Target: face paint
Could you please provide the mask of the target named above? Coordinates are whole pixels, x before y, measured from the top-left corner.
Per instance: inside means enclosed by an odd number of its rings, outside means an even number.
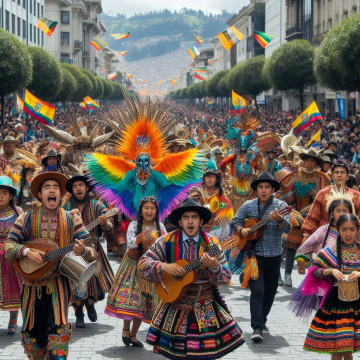
[[[150,176],[150,159],[149,155],[145,153],[140,153],[136,159],[137,172],[136,179],[137,177],[137,182],[141,185],[145,185],[148,180]]]

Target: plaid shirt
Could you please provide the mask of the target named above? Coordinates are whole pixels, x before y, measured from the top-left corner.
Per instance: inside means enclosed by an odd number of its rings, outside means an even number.
[[[290,219],[289,215],[284,216],[285,226],[282,230],[276,221],[271,221],[267,224],[264,232],[262,238],[257,241],[252,245],[250,250],[254,252],[256,255],[266,257],[274,257],[280,255],[282,252],[282,235],[290,233]],[[237,230],[237,226],[244,227],[245,219],[252,218],[259,218],[259,212],[265,207],[259,203],[261,202],[257,199],[247,201],[242,205],[233,219],[232,218],[231,225],[232,229]],[[261,219],[269,219],[269,213],[276,209],[280,210],[288,205],[280,200],[273,198],[272,204],[268,208],[263,215]]]

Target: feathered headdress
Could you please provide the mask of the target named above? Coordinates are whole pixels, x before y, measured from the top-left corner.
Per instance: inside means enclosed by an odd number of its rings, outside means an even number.
[[[337,186],[332,186],[332,188],[326,200],[326,212],[328,213],[330,207],[333,201],[337,200],[338,199],[343,199],[348,201],[351,205],[352,209],[352,213],[356,215],[355,208],[353,202],[352,203],[353,198],[353,194],[349,192],[348,193],[344,187],[339,188],[338,190]]]

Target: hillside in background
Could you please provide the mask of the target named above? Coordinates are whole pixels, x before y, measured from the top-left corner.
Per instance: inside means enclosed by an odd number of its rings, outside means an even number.
[[[214,37],[218,33],[226,28],[226,22],[233,15],[224,10],[221,15],[206,14],[200,10],[198,11],[184,8],[180,12],[164,10],[159,12],[153,12],[142,14],[136,14],[129,18],[121,14],[112,15],[106,14],[101,14],[100,18],[106,26],[108,31],[106,32],[105,39],[111,49],[119,51],[130,51],[125,56],[125,60],[129,62],[161,56],[175,51],[188,44],[191,46],[197,45],[194,39],[194,34],[200,35],[204,38],[209,40]],[[125,33],[130,31],[130,37],[126,39],[116,40],[109,35],[113,33]]]

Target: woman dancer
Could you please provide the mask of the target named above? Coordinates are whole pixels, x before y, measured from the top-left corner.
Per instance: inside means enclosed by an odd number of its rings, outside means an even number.
[[[157,296],[151,283],[137,271],[137,267],[139,259],[148,249],[157,238],[166,233],[164,225],[159,222],[159,211],[158,204],[155,198],[151,197],[141,199],[137,220],[132,222],[129,226],[127,233],[127,251],[121,263],[116,275],[113,287],[110,291],[105,312],[107,315],[119,318],[124,320],[122,340],[126,346],[131,344],[136,347],[143,347],[143,343],[139,341],[136,336],[142,321],[150,323],[157,304]],[[133,322],[131,332],[130,327],[131,321]]]
[[[336,225],[339,234],[335,245],[331,245],[320,251],[309,270],[304,287],[313,291],[317,288],[323,289],[325,293],[321,304],[310,326],[304,345],[304,350],[321,353],[331,353],[331,360],[353,360],[352,353],[360,351],[360,302],[357,296],[351,296],[358,294],[360,271],[360,248],[357,236],[359,229],[359,219],[353,214],[344,214],[339,217]],[[341,281],[346,281],[348,286],[352,287],[352,292],[344,293]]]
[[[342,214],[349,213],[355,213],[354,206],[349,196],[341,194],[342,197],[333,196],[329,196],[326,207],[329,219],[329,224],[324,225],[317,229],[300,247],[297,251],[295,258],[297,261],[299,274],[305,274],[306,268],[312,258],[313,254],[317,255],[323,248],[336,243],[336,239],[338,235],[336,227],[337,220]]]
[[[7,334],[10,335],[14,335],[17,328],[17,323],[18,311],[20,310],[21,306],[20,284],[13,265],[5,258],[5,254],[3,250],[3,244],[7,237],[9,232],[18,216],[24,212],[18,207],[14,207],[13,197],[16,196],[17,192],[16,188],[14,187],[10,178],[6,176],[0,176],[0,310],[10,312],[10,317]]]

